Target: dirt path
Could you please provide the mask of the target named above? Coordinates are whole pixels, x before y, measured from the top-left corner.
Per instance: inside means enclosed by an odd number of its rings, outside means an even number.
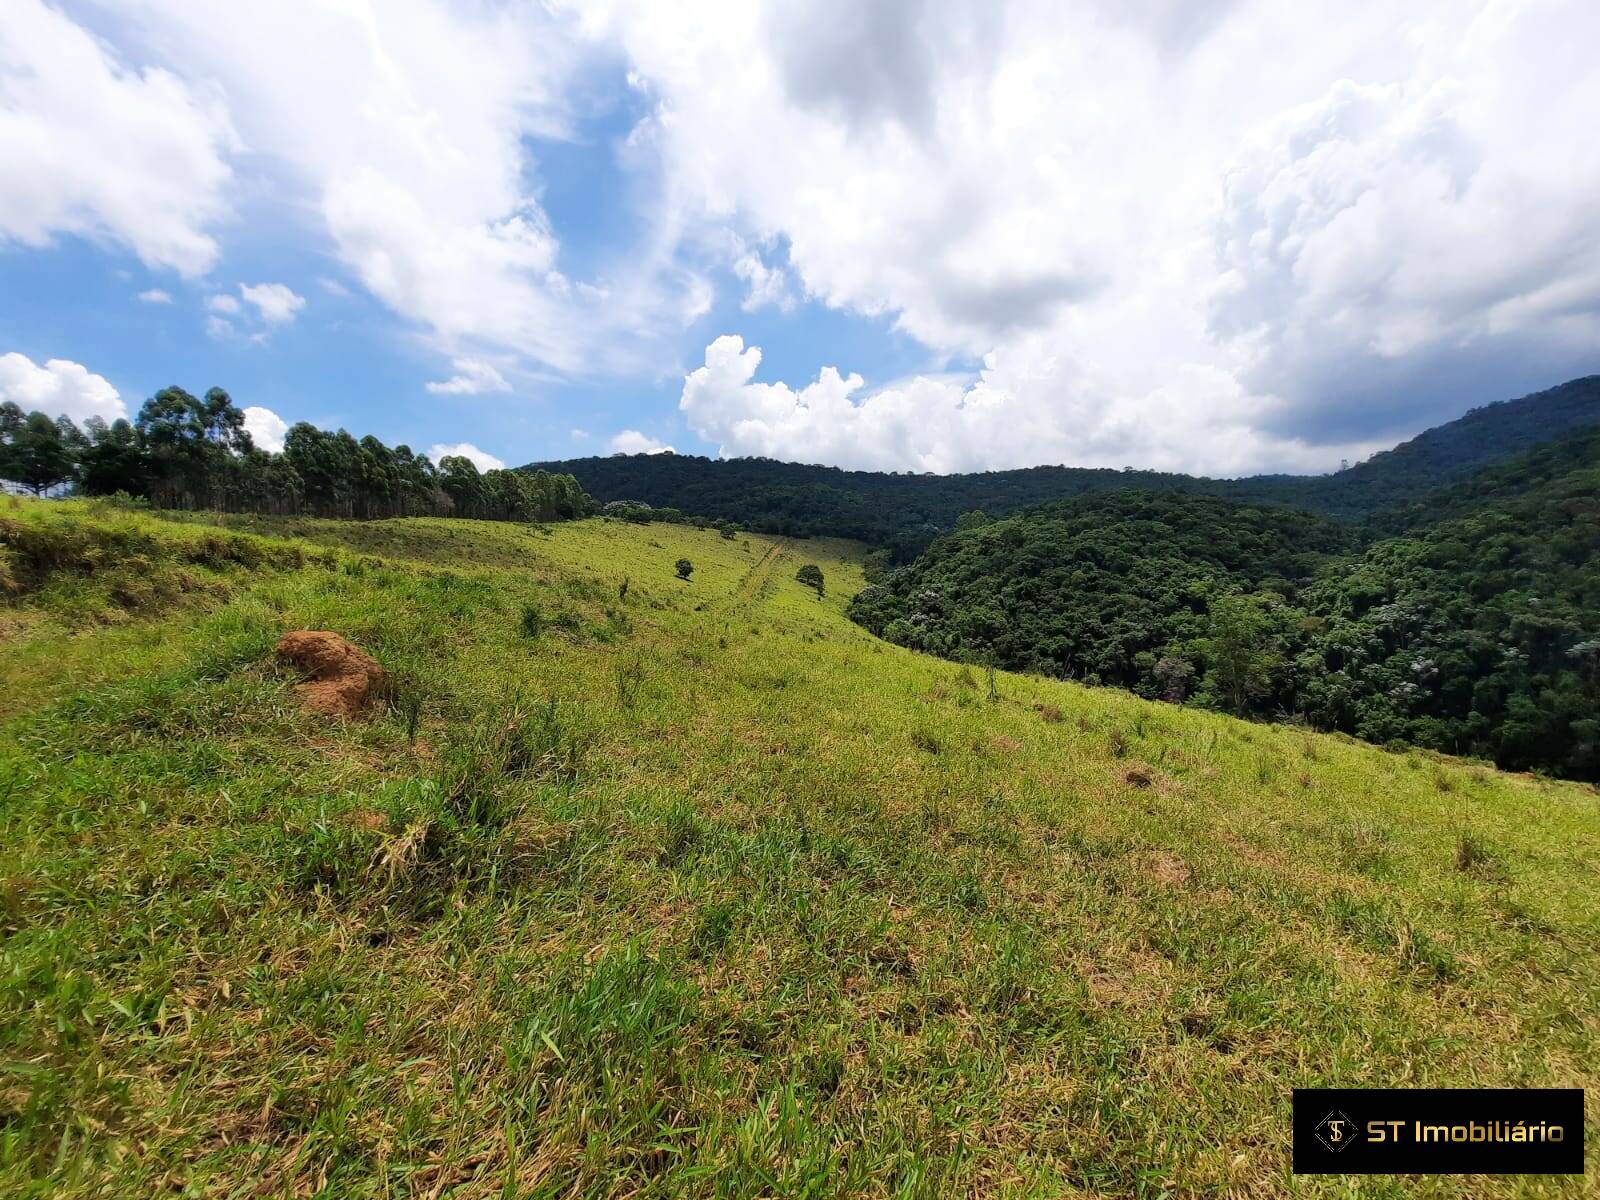
[[[773,544],[762,558],[752,566],[737,590],[736,599],[742,604],[747,604],[755,600],[763,591],[770,579],[772,571],[787,549],[786,543],[780,541]]]

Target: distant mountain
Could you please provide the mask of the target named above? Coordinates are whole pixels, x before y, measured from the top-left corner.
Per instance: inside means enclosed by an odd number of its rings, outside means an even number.
[[[1473,409],[1458,419],[1429,430],[1350,469],[1322,477],[1266,476],[1236,481],[1234,495],[1268,499],[1347,519],[1364,517],[1416,499],[1435,488],[1466,477],[1484,467],[1517,456],[1580,429],[1600,425],[1600,376],[1587,376],[1538,393]]]
[[[1416,500],[1435,489],[1578,428],[1600,424],[1600,376],[1591,376],[1536,394],[1479,408],[1345,471],[1323,476],[1274,475],[1224,480],[1152,471],[1050,466],[973,474],[927,475],[857,471],[755,458],[718,459],[670,454],[597,457],[533,464],[526,468],[572,474],[597,501],[635,500],[700,516],[731,520],[760,531],[799,536],[846,536],[891,549],[902,560],[917,554],[964,513],[980,509],[995,517],[1047,502],[1125,488],[1218,496],[1254,503],[1271,503],[1354,521]]]

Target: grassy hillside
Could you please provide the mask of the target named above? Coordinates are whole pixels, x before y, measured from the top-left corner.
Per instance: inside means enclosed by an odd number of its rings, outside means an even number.
[[[971,670],[878,642],[842,616],[861,579],[850,547],[589,520],[542,530],[481,522],[174,521],[68,502],[0,511],[0,845],[0,1193],[10,1196],[305,1195],[350,1196],[1578,1196],[1597,1179],[1298,1180],[1287,1172],[1288,1089],[1296,1084],[1600,1086],[1600,797],[1592,790],[1140,701],[1119,692]],[[388,708],[357,724],[303,714],[270,649],[285,629],[334,629],[370,651],[398,679]],[[825,598],[793,580],[806,561],[824,569]]]

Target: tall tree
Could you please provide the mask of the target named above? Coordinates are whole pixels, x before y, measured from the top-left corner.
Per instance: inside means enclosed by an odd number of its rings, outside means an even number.
[[[1270,609],[1271,598],[1260,595],[1233,594],[1216,598],[1211,605],[1208,637],[1201,643],[1209,667],[1208,680],[1228,710],[1241,715],[1248,713],[1254,700],[1271,691],[1273,672],[1283,665],[1283,656],[1277,647],[1276,624]]]
[[[38,495],[75,477],[76,468],[75,446],[83,436],[68,419],[63,417],[56,421],[41,412],[29,413],[18,422],[16,405],[7,404],[7,411],[0,419],[0,475],[28,488]]]
[[[85,492],[95,495],[107,495],[122,492],[132,495],[146,495],[150,484],[149,464],[138,434],[130,422],[120,418],[108,425],[101,417],[91,417],[86,423],[89,444],[80,453],[80,485]]]

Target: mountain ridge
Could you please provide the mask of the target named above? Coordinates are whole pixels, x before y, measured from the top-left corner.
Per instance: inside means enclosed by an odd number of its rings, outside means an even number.
[[[862,471],[760,458],[717,459],[677,454],[595,456],[526,464],[523,468],[570,473],[596,501],[635,500],[700,516],[737,521],[767,533],[848,536],[893,550],[900,559],[916,554],[963,513],[979,509],[998,516],[1044,502],[1127,487],[1211,495],[1296,508],[1348,520],[1360,520],[1580,428],[1600,424],[1600,375],[1589,375],[1535,393],[1478,407],[1340,472],[1319,476],[1273,474],[1226,479],[1147,470],[1044,465],[998,471],[941,475]]]

